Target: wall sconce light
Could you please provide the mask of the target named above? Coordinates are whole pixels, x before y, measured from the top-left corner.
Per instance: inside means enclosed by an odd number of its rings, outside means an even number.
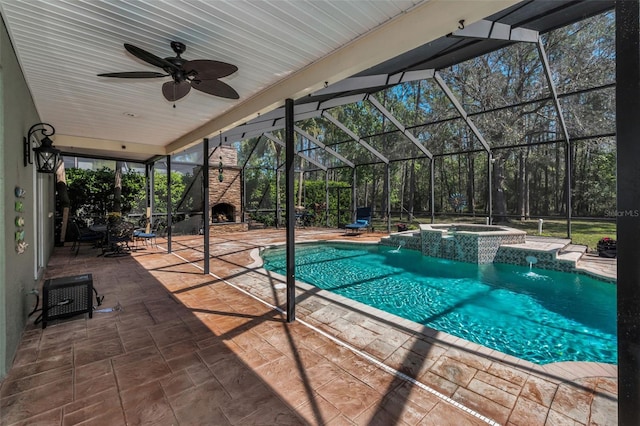
[[[35,154],[36,166],[37,171],[41,173],[55,173],[61,151],[53,147],[53,143],[49,137],[55,134],[55,130],[52,125],[45,123],[37,123],[29,129],[27,137],[23,138],[24,148],[24,164],[25,168],[29,164],[33,164],[31,157],[31,145],[33,141],[34,146],[33,150]],[[39,132],[45,137],[39,141],[33,134]]]

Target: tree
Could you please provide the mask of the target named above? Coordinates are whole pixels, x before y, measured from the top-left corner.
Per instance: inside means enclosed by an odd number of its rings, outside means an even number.
[[[122,174],[123,162],[119,161],[116,161],[116,166],[114,176],[114,194],[113,211],[118,213],[122,213]]]
[[[83,217],[105,217],[108,212],[114,211],[114,191],[115,171],[104,167],[98,170],[90,170],[71,168],[67,170],[68,192],[71,204],[71,215]],[[144,176],[130,169],[128,172],[122,175],[121,211],[126,212],[132,211],[134,207],[138,211],[143,211],[140,203],[144,202],[145,197],[144,190]]]
[[[370,95],[380,103],[435,156],[435,206],[431,205],[430,159],[367,100],[330,109],[329,113],[390,160],[391,194],[386,194],[383,169],[379,160],[335,125],[321,118],[313,118],[296,124],[357,165],[356,194],[376,211],[384,212],[388,196],[397,212],[406,207],[418,214],[434,207],[437,212],[450,212],[449,197],[454,193],[466,194],[468,212],[473,214],[479,209],[489,210],[489,186],[493,192],[494,212],[503,220],[536,216],[564,216],[566,212],[566,174],[570,173],[572,183],[571,192],[574,215],[599,215],[606,210],[600,206],[615,205],[615,165],[604,171],[615,152],[614,100],[615,64],[613,13],[608,12],[542,35],[570,140],[572,170],[565,170],[567,145],[536,43],[516,43],[445,69],[437,70],[491,148],[493,182],[488,182],[487,167],[482,164],[487,151],[434,79],[400,84]],[[267,206],[273,186],[269,181],[273,175],[273,149],[257,149],[250,159],[251,165],[260,168],[260,172],[247,173],[247,194],[260,201],[260,207]],[[343,166],[340,161],[303,138],[298,138],[298,149],[330,167],[330,176],[346,184],[351,184],[351,169]],[[254,145],[249,144],[240,150],[248,154]],[[594,193],[592,188],[600,188],[602,192]]]
[[[167,173],[162,173],[158,170],[155,170],[154,175],[154,207],[157,212],[167,212]],[[173,170],[171,173],[171,200],[173,208],[175,208],[180,200],[187,186],[192,181],[192,176],[188,174],[184,175]],[[188,211],[192,205],[186,205],[185,207]]]

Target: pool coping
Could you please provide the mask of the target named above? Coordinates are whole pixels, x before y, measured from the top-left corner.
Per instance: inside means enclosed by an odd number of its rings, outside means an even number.
[[[352,315],[364,314],[381,319],[390,325],[394,324],[405,331],[409,331],[439,345],[462,350],[523,371],[554,382],[573,381],[583,378],[594,377],[617,377],[617,365],[600,362],[572,361],[563,361],[540,365],[458,337],[429,327],[381,310],[362,303],[300,281],[296,279],[296,290],[305,293],[314,291],[310,298],[320,297],[324,300],[328,300],[340,306],[340,309],[350,309]],[[286,284],[286,276],[264,269],[260,254],[264,249],[284,247],[286,243],[274,243],[260,248],[253,249],[249,252],[253,262],[246,267]],[[332,240],[332,242],[342,242],[352,244],[378,245],[378,242],[358,242],[350,240]],[[324,240],[308,240],[303,242],[295,242],[302,245],[328,242]],[[284,293],[287,289],[275,289]],[[356,342],[346,342],[352,345]],[[384,359],[378,361],[384,364]],[[296,298],[301,295],[296,293]]]

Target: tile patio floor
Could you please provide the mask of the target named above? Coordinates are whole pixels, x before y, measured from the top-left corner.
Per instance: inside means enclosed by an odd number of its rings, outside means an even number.
[[[486,424],[535,425],[617,425],[617,367],[590,363],[562,363],[540,367],[300,284],[297,294],[297,321],[289,324],[271,305],[285,306],[285,291],[274,287],[280,281],[255,263],[257,247],[285,241],[284,231],[264,230],[212,236],[211,276],[202,275],[202,238],[197,236],[174,238],[172,255],[165,252],[166,242],[159,239],[159,248],[150,247],[121,258],[96,257],[99,251],[83,246],[76,258],[66,248],[57,248],[49,264],[45,278],[92,273],[95,287],[105,298],[102,307],[122,307],[109,313],[95,312],[91,320],[84,315],[53,322],[44,330],[29,321],[12,368],[0,385],[0,425],[253,425],[321,424],[334,425],[481,425]],[[378,240],[383,234],[367,234],[346,238],[340,232],[296,230],[297,240],[332,239]]]

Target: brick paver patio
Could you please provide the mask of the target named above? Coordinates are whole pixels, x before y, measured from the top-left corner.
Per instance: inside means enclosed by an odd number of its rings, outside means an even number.
[[[617,425],[617,366],[591,363],[563,363],[539,366],[430,329],[300,283],[297,292],[297,321],[289,324],[274,306],[285,307],[285,291],[277,286],[280,278],[260,268],[256,253],[260,247],[285,241],[284,231],[262,230],[211,236],[211,275],[202,275],[202,236],[174,238],[172,255],[165,252],[166,241],[120,258],[95,257],[99,252],[83,246],[76,258],[65,248],[56,248],[45,278],[92,273],[97,290],[106,297],[101,308],[117,308],[110,312],[95,312],[91,320],[82,315],[53,323],[43,330],[31,321],[25,332],[13,366],[0,388],[0,425],[134,425],[362,424],[453,425],[508,424],[517,425]],[[296,230],[297,240],[342,239],[377,241],[383,234],[363,234],[352,238],[330,230]]]

